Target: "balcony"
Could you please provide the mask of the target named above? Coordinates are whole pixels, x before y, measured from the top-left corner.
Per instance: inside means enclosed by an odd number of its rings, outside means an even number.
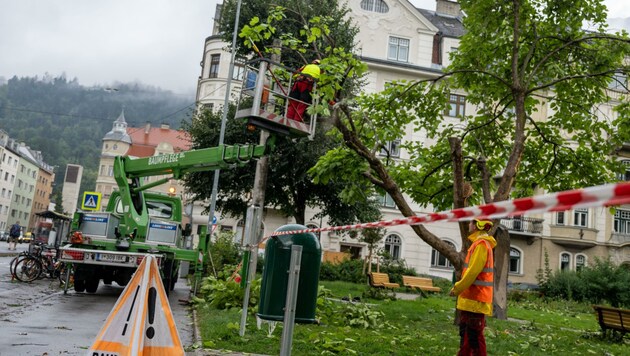
[[[500,223],[508,229],[512,233],[516,233],[528,235],[539,235],[542,233],[543,223],[544,219],[524,217],[510,217],[501,219]]]
[[[630,233],[624,233],[612,232],[611,235],[609,242],[608,240],[609,243],[621,245],[630,244]]]

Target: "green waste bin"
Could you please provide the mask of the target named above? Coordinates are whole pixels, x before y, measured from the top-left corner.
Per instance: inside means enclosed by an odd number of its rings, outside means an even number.
[[[265,259],[260,294],[258,316],[263,320],[283,321],[288,284],[291,254],[291,248],[293,244],[302,246],[302,251],[295,317],[295,323],[316,323],[315,315],[317,300],[319,275],[321,263],[321,246],[314,233],[301,233],[288,235],[274,236],[268,240],[265,250]],[[281,226],[277,231],[289,231],[304,230],[308,228],[298,224]]]

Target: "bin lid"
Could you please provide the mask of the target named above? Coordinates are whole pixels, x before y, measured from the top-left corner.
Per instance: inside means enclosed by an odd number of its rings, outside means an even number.
[[[303,252],[312,251],[321,251],[321,247],[320,243],[315,234],[310,232],[293,234],[275,236],[276,241],[286,247],[289,247],[294,244],[303,246]],[[308,229],[307,227],[299,224],[291,224],[282,226],[276,230],[276,232],[295,231],[304,230]]]

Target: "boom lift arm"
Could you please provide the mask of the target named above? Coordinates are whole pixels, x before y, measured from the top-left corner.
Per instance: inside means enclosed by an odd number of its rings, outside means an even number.
[[[252,159],[259,158],[267,154],[274,146],[275,136],[271,135],[265,145],[222,145],[215,147],[136,159],[118,156],[114,161],[113,173],[119,189],[123,205],[127,207],[124,212],[125,218],[119,227],[119,233],[136,239],[136,235],[145,236],[148,219],[147,207],[143,200],[143,191],[156,186],[166,183],[172,179],[180,179],[185,173],[213,170],[245,165]],[[142,177],[169,175],[168,177],[142,185]]]

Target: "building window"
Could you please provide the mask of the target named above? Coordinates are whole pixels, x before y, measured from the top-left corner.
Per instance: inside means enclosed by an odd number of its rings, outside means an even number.
[[[623,173],[619,173],[617,176],[618,180],[621,181],[630,181],[630,160],[623,160],[622,163],[625,167],[625,172]]]
[[[574,212],[574,226],[587,227],[588,215],[588,209],[575,209]]]
[[[565,213],[563,212],[557,212],[556,215],[556,225],[564,225],[565,223]]]
[[[571,262],[571,255],[568,253],[562,253],[560,256],[560,269],[561,271],[565,271],[570,270]]]
[[[388,59],[391,60],[403,62],[408,62],[409,46],[410,40],[396,37],[390,37],[389,40]]]
[[[360,4],[360,5],[363,10],[381,13],[387,13],[389,9],[388,10],[388,5],[382,0],[362,0]]]
[[[244,76],[245,68],[243,65],[244,64],[235,64],[234,67],[232,79],[235,80],[239,80],[239,81],[243,80]]]
[[[386,194],[380,196],[380,205],[387,208],[393,208],[396,206],[394,201],[393,200],[393,199],[388,193],[384,193]]]
[[[438,251],[436,249],[432,249],[432,253],[431,266],[433,267],[452,268],[452,265],[448,259]],[[454,248],[455,248],[455,245],[449,241],[443,241],[447,244]]]
[[[617,233],[630,235],[630,211],[626,210],[616,210],[614,217],[614,232]]]
[[[626,74],[622,73],[616,73],[618,72],[614,73],[608,86],[609,89],[611,89],[623,91],[627,90],[627,78]]]
[[[211,57],[210,63],[209,78],[217,78],[218,76],[220,60],[220,54],[212,54]]]
[[[461,95],[454,94],[450,94],[449,99],[449,107],[445,110],[444,114],[448,116],[455,117],[463,117],[465,114],[465,105],[466,103],[465,96]]]
[[[387,141],[383,146],[381,149],[380,154],[381,156],[396,157],[400,157],[400,148],[401,140],[397,139],[393,141]]]
[[[521,252],[518,250],[514,248],[510,248],[509,270],[509,273],[520,274],[521,272]]]
[[[579,271],[586,267],[586,256],[581,254],[577,254],[579,255],[576,255],[576,271]]]
[[[386,237],[385,242],[384,250],[389,254],[392,260],[397,260],[400,258],[401,240],[399,236],[394,234],[391,234]]]

